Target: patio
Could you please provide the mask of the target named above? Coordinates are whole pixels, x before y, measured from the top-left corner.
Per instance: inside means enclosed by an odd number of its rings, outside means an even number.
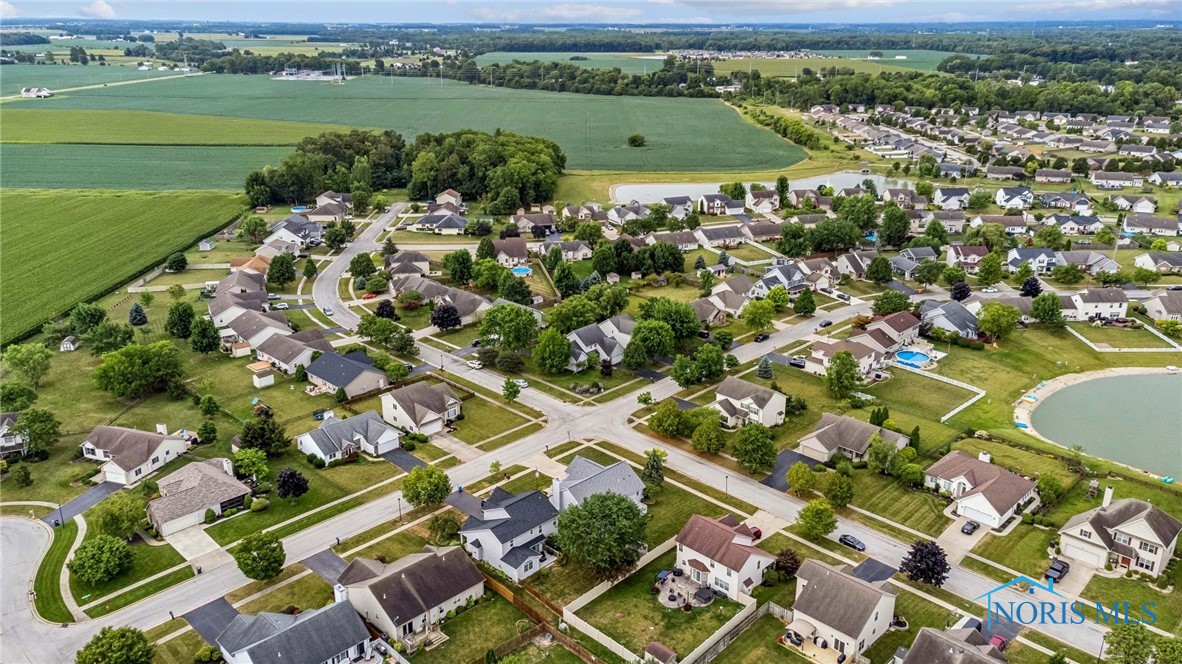
[[[692,581],[688,575],[677,575],[675,571],[666,570],[659,572],[655,586],[657,597],[661,605],[667,608],[682,608],[688,605],[694,608],[709,606],[714,600],[714,593],[708,588]]]
[[[785,628],[785,632],[777,639],[777,643],[811,660],[819,662],[837,664],[845,662],[848,658],[844,655],[831,648],[825,640],[814,636],[815,627],[806,621],[797,619]]]

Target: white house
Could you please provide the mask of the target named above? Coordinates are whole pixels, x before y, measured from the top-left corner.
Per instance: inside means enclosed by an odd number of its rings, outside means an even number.
[[[714,519],[699,515],[692,515],[675,539],[677,545],[676,566],[684,570],[692,581],[723,594],[730,599],[736,600],[742,595],[748,595],[762,583],[764,573],[775,560],[773,555],[754,546],[754,532],[732,515]]]
[[[374,456],[380,456],[401,446],[401,433],[383,421],[376,411],[370,410],[362,414],[344,419],[329,418],[323,421],[319,427],[296,437],[296,445],[301,453],[314,455],[326,463],[350,457],[361,452]]]
[[[445,383],[431,385],[424,382],[417,382],[381,395],[382,415],[384,420],[408,432],[429,435],[441,432],[445,425],[455,420],[460,415],[462,403],[453,390]]]
[[[1063,555],[1077,562],[1097,568],[1110,564],[1115,568],[1131,569],[1155,577],[1161,574],[1174,553],[1182,523],[1174,516],[1144,501],[1133,499],[1113,500],[1113,488],[1110,484],[1105,490],[1102,505],[1070,518],[1059,531]]]
[[[947,265],[961,267],[967,274],[975,274],[978,270],[980,261],[989,254],[989,248],[982,246],[956,245],[950,245],[945,260]]]
[[[1155,198],[1151,196],[1141,195],[1115,195],[1108,200],[1119,210],[1126,211],[1130,211],[1136,214],[1150,215],[1157,210],[1157,203]]]
[[[1156,172],[1148,177],[1149,183],[1159,186],[1173,187],[1182,186],[1182,173],[1172,172]]]
[[[1047,248],[1020,247],[1010,249],[1006,257],[1006,267],[1011,274],[1016,273],[1023,264],[1028,264],[1033,270],[1035,274],[1048,274],[1056,265],[1055,251]]]
[[[926,300],[921,304],[920,313],[922,322],[936,328],[970,339],[975,339],[979,336],[978,321],[977,316],[968,310],[962,303],[952,300],[943,303],[933,300]]]
[[[1083,321],[1101,319],[1123,318],[1127,315],[1128,299],[1124,290],[1117,288],[1091,288],[1071,295],[1070,299],[1074,306],[1072,308],[1064,307],[1063,312],[1067,320],[1079,320]]]
[[[189,464],[158,480],[160,497],[150,502],[147,508],[148,519],[159,534],[166,537],[184,529],[202,524],[209,509],[220,517],[228,509],[242,509],[245,496],[251,493],[251,489],[235,478],[232,462],[226,458],[214,458]]]
[[[777,192],[773,189],[747,191],[745,205],[754,212],[763,213],[769,213],[779,208],[779,197]]]
[[[236,317],[221,331],[220,336],[222,345],[227,348],[236,344],[244,344],[250,349],[256,349],[274,335],[293,335],[293,330],[288,326],[285,314],[280,311],[266,312],[246,311]]]
[[[609,360],[613,366],[621,361],[625,349],[630,340],[635,323],[629,315],[619,315],[595,324],[590,324],[569,333],[567,337],[571,344],[571,356],[567,369],[577,372],[593,353],[597,355],[600,361]]]
[[[1134,266],[1139,267],[1163,273],[1182,271],[1182,253],[1149,252],[1140,254],[1134,258]]]
[[[189,449],[191,437],[183,431],[169,435],[165,425],[158,424],[156,433],[116,426],[96,426],[81,445],[84,458],[102,462],[99,471],[101,481],[125,485],[137,483]]]
[[[323,608],[307,610],[295,615],[265,612],[254,615],[237,615],[215,640],[226,664],[257,664],[287,662],[302,664],[336,664],[374,657],[370,634],[359,615],[350,603],[334,603]]]
[[[888,631],[894,616],[897,591],[888,580],[873,582],[864,581],[853,574],[848,566],[839,568],[811,558],[804,560],[797,573],[796,597],[793,607],[793,621],[786,629],[801,640],[810,638],[833,649],[848,661],[852,661]]]
[[[458,547],[439,547],[427,546],[420,552],[407,555],[389,563],[358,557],[347,566],[337,579],[334,589],[335,602],[349,604],[367,621],[393,640],[399,640],[413,653],[450,613],[484,596],[484,577],[474,562]]]
[[[1098,170],[1090,173],[1090,179],[1093,184],[1101,188],[1118,188],[1128,186],[1142,186],[1144,182],[1144,177],[1139,174]]]
[[[1124,219],[1123,230],[1133,233],[1138,233],[1156,236],[1178,236],[1180,231],[1180,223],[1178,219],[1165,217],[1156,217],[1149,214],[1134,214]]]
[[[256,358],[260,361],[269,362],[271,365],[289,375],[296,373],[301,365],[306,368],[312,363],[312,356],[317,352],[331,352],[333,348],[330,342],[322,337],[318,339],[309,339],[304,331],[291,335],[276,334],[269,337],[255,348]]]
[[[545,540],[556,531],[556,523],[559,512],[545,495],[537,490],[515,495],[497,487],[487,499],[483,500],[461,527],[460,533],[465,550],[476,560],[485,562],[504,573],[515,583],[554,563],[555,557],[545,546]]]
[[[968,205],[971,194],[967,188],[959,187],[940,187],[934,191],[933,203],[944,210],[964,210]]]
[[[452,212],[439,211],[424,215],[413,221],[407,223],[407,229],[412,231],[433,233],[443,235],[461,235],[468,225],[468,219]]]
[[[493,240],[492,243],[494,247],[496,261],[506,267],[513,267],[526,264],[529,259],[528,251],[525,239],[520,237],[515,237],[502,240]]]
[[[821,462],[826,462],[839,452],[854,462],[864,459],[872,438],[876,435],[900,450],[909,444],[909,437],[847,416],[824,413],[812,431],[801,439],[797,451],[803,455]]]
[[[1146,308],[1146,314],[1155,321],[1164,320],[1182,321],[1182,291],[1160,290],[1152,293],[1150,298],[1142,302]]]
[[[861,375],[865,376],[882,365],[883,353],[857,341],[841,340],[830,342],[818,342],[814,343],[806,360],[804,370],[815,375],[824,376],[834,357],[840,352],[849,351],[858,364]]]
[[[734,200],[723,194],[704,194],[698,198],[698,207],[700,212],[704,214],[715,215],[729,215],[742,214],[744,210],[744,202]]]
[[[435,200],[436,204],[451,204],[457,207],[463,207],[463,197],[461,193],[449,188],[435,195]]]
[[[645,485],[626,461],[621,461],[605,466],[582,456],[576,456],[567,467],[565,476],[552,480],[549,501],[560,512],[571,506],[580,504],[589,497],[599,494],[612,493],[626,497],[636,504],[642,513],[647,512],[647,506],[643,501]]]
[[[954,451],[947,454],[926,470],[925,486],[950,494],[955,501],[957,514],[994,529],[999,529],[1016,514],[1019,506],[1034,498],[1035,482],[1020,476],[991,463],[990,454],[982,452],[976,457],[961,451]]]
[[[544,242],[539,247],[538,254],[544,257],[549,254],[554,248],[558,248],[562,254],[564,261],[571,262],[590,259],[593,254],[593,249],[588,243],[581,241],[561,241],[557,242]]]
[[[758,423],[768,427],[777,426],[783,423],[786,410],[786,396],[780,392],[728,375],[716,390],[716,399],[708,406],[719,411],[727,427],[737,427],[749,423]]]
[[[0,459],[12,455],[25,455],[28,441],[28,435],[17,430],[16,425],[20,416],[20,412],[5,412],[0,414]]]
[[[1009,209],[1014,208],[1023,210],[1029,208],[1033,201],[1033,193],[1029,188],[1021,187],[1012,188],[1010,187],[1002,187],[995,193],[995,203],[1000,207],[1004,209]]]

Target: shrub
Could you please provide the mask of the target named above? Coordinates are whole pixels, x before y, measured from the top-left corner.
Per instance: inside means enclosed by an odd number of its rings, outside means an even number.
[[[232,517],[238,513],[238,508],[230,508],[225,510],[223,514],[224,517]]]
[[[269,501],[265,498],[258,498],[252,500],[249,508],[251,512],[261,512],[266,510],[269,506]]]
[[[329,468],[333,468],[344,465],[353,463],[357,461],[359,457],[357,454],[353,454],[328,462],[327,467]]]
[[[417,445],[415,441],[407,439],[405,439],[402,444],[402,448],[408,452],[412,452],[416,449]]]
[[[207,524],[212,524],[216,521],[218,517],[216,513],[211,509],[206,509],[204,516],[204,522]]]
[[[250,510],[252,506],[253,501],[254,501],[253,497],[248,493],[244,498],[242,510]]]
[[[825,472],[826,468],[823,463],[816,463],[813,467],[813,471],[820,473]]]
[[[145,531],[148,535],[148,536],[154,539],[158,538],[158,534],[156,530],[154,528],[150,528]]]
[[[324,460],[318,456],[312,453],[308,453],[306,456],[306,459],[310,465],[317,469],[321,469],[325,468],[326,464]]]
[[[957,346],[975,350],[981,350],[985,347],[984,343],[979,342],[963,338],[964,337],[957,337],[955,343]]]
[[[454,610],[450,610],[446,613],[446,617],[450,619],[450,618],[454,618],[456,614]]]
[[[1112,563],[1108,562],[1110,563],[1106,563],[1104,567],[1105,571],[1111,572],[1113,569]]]

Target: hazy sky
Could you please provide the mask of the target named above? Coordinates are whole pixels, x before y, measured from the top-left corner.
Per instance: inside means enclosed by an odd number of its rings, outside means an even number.
[[[72,2],[40,0],[0,0],[0,13],[4,18],[33,17],[86,17],[95,18],[319,22],[554,23],[648,23],[671,22],[696,23],[781,23],[798,22],[861,23],[943,21],[984,21],[1148,19],[1182,24],[1182,0],[977,0],[973,1],[857,0],[602,0],[596,2],[523,0],[499,1],[460,0],[363,2],[351,1],[254,0],[230,2],[197,0],[148,2],[111,0],[87,0]]]

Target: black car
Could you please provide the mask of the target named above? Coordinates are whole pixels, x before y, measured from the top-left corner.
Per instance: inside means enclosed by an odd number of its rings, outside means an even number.
[[[862,552],[866,550],[865,544],[855,537],[847,534],[843,534],[838,537],[838,542],[857,551]]]
[[[971,535],[975,532],[980,528],[980,523],[973,521],[969,521],[963,525],[961,529],[962,534]]]
[[[1049,579],[1056,582],[1060,582],[1068,574],[1070,567],[1069,563],[1057,559],[1052,562],[1050,567],[1044,572],[1044,578]]]
[[[833,321],[827,320],[826,321],[822,321],[818,326],[819,329],[821,329],[829,327],[833,325]]]
[[[404,363],[404,367],[406,368],[408,372],[414,370],[415,366],[412,364],[408,363]]]
[[[755,336],[754,339],[755,342],[762,342],[767,341],[771,336],[765,333],[760,333]]]
[[[805,358],[800,357],[793,357],[789,359],[789,365],[795,367],[800,368],[804,368],[806,364]]]
[[[698,337],[704,339],[709,339],[710,335],[709,331],[705,330],[699,330],[697,334]]]
[[[836,296],[839,299],[845,301],[850,301],[851,297],[847,294],[843,293],[837,293]]]

